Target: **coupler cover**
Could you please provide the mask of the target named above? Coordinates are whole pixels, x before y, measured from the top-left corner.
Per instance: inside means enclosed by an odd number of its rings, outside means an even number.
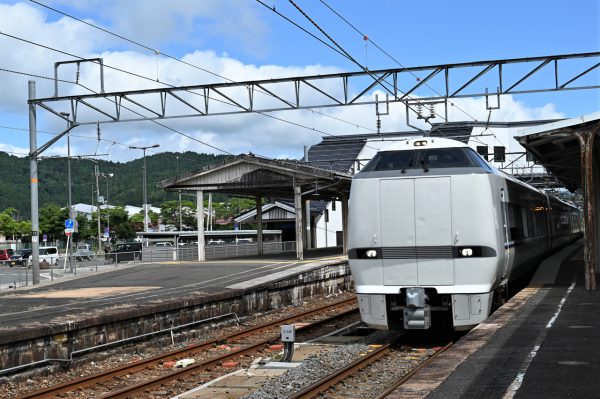
[[[430,306],[426,306],[421,308],[404,308],[403,312],[404,320],[404,329],[426,329],[430,328],[431,324],[431,313]]]

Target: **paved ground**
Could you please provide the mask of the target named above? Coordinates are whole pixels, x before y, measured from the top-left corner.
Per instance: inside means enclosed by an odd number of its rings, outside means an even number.
[[[345,260],[339,254],[339,250],[318,250],[305,252],[305,261],[299,262],[294,260],[295,253],[268,256],[205,262],[169,262],[132,265],[106,266],[107,273],[78,269],[78,279],[69,274],[51,284],[8,291],[0,294],[0,327],[12,328],[50,322],[56,317],[78,314],[126,304],[147,303],[188,296],[192,294],[199,295],[259,285],[265,282],[265,276],[271,280],[284,276],[280,272],[292,273],[316,267],[324,263]]]
[[[430,391],[427,399],[474,398],[600,398],[600,333],[600,291],[587,292],[584,285],[581,243],[576,243],[544,262],[529,288],[519,295],[527,299],[508,302],[509,310],[492,316],[488,322],[473,330],[440,359],[441,363],[425,369],[407,385],[389,397],[395,398],[409,398],[422,397],[424,392]]]

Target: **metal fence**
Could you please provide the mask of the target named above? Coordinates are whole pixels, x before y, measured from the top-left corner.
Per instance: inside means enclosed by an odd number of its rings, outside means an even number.
[[[80,275],[87,275],[98,272],[113,270],[128,265],[143,263],[178,261],[194,261],[198,259],[198,250],[196,245],[177,247],[159,247],[155,246],[143,247],[142,251],[128,252],[115,252],[90,254],[90,256],[79,256],[73,254],[70,261],[63,253],[51,262],[40,262],[40,274],[44,282]],[[248,256],[254,256],[258,254],[258,243],[244,244],[205,245],[205,251],[206,259],[221,259]],[[32,284],[32,275],[31,264],[27,266],[18,264],[10,268],[8,272],[0,277],[0,290],[14,289]],[[286,242],[269,242],[263,243],[263,254],[274,254],[286,252],[295,252],[296,248],[295,240]],[[8,262],[3,265],[4,270],[8,269]]]

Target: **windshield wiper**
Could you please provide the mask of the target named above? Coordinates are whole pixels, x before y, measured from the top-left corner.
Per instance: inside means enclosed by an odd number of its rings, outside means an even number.
[[[421,162],[423,166],[423,170],[424,172],[428,172],[430,170],[427,167],[427,165],[425,159],[422,159]]]

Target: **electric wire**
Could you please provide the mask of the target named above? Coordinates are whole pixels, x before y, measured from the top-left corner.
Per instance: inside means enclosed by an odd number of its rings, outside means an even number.
[[[392,86],[385,79],[381,79],[372,73],[365,67],[357,61],[345,50],[311,18],[295,3],[291,0],[288,0],[296,9],[324,35],[333,43],[338,47],[343,54],[343,56],[358,66],[372,78],[386,91],[396,98],[396,94],[385,85]],[[255,0],[264,6],[289,21],[289,18],[262,3],[261,0]],[[404,102],[405,106],[417,114],[419,114],[413,107],[406,102]],[[432,126],[432,125],[428,120],[425,122]],[[414,100],[409,96],[405,96],[409,99]],[[405,94],[399,90],[398,90],[401,94]],[[322,40],[318,39],[320,42],[324,42]],[[419,100],[415,100],[419,104]],[[298,25],[292,22],[297,27]]]
[[[332,7],[324,0],[320,0],[320,2],[355,31],[364,39],[365,39],[372,44],[379,50],[402,68],[406,69],[406,67],[399,61],[383,49],[368,36]],[[449,104],[460,111],[468,117],[474,120],[475,122],[479,122],[479,120],[452,102]],[[489,122],[489,115],[488,117],[488,122],[484,131],[489,130],[496,141],[505,147],[508,148],[488,126]],[[423,84],[430,89],[440,97],[444,97],[440,92],[426,82]],[[432,126],[431,132],[436,130],[440,132],[440,134],[444,135],[439,129],[445,125],[445,122],[435,127]],[[413,71],[408,71],[410,75],[417,79],[420,79]],[[434,112],[437,116],[442,116]],[[523,167],[528,167],[524,163]],[[491,110],[490,115],[491,117]]]
[[[76,17],[63,11],[57,9],[35,0],[30,0],[31,2],[89,26],[116,37],[154,53],[158,53],[167,58],[212,75],[232,83],[240,83],[220,74],[168,54],[152,48],[144,44],[126,37]],[[329,118],[348,124],[355,126],[359,126],[364,129],[372,131],[376,131],[374,129],[356,124],[356,123],[339,118],[320,111],[311,109],[312,111]],[[341,52],[315,36],[310,32],[305,30],[305,32],[311,35],[335,51],[341,54]],[[261,90],[257,90],[257,92],[272,97],[272,95]],[[281,15],[283,18],[287,18],[285,16]],[[300,25],[299,28],[304,30]],[[294,23],[291,19],[290,23]],[[266,6],[263,2],[262,4]],[[158,79],[156,81],[160,82]]]
[[[138,113],[123,105],[119,105],[123,108],[126,109],[147,120],[199,143],[207,146],[229,155],[235,155],[230,152],[219,148],[188,135],[139,113]],[[12,35],[8,34],[4,32],[0,32],[0,34],[16,40],[25,42],[32,45],[41,47],[48,50],[53,51],[83,60],[85,58],[73,54],[38,43]],[[336,135],[317,129],[313,128],[294,122],[289,121],[285,119],[276,117],[267,113],[261,112],[255,112],[257,113],[270,118],[286,123],[306,129],[318,132],[325,135],[332,136]],[[102,64],[106,67],[150,81],[155,82],[153,79],[131,72],[119,68],[113,67],[107,64]],[[235,104],[216,98],[207,96],[208,99],[228,105],[235,106]],[[65,81],[64,82],[78,85],[86,89],[95,94],[99,93],[77,82]],[[167,86],[175,88],[176,86],[163,82],[157,82]],[[203,95],[190,90],[189,90],[187,91],[193,94],[201,96]],[[116,105],[116,101],[103,97],[107,100]]]
[[[355,31],[364,39],[375,46],[376,48],[402,68],[407,69],[403,64],[373,41],[370,37],[364,33],[332,7],[324,0],[320,0],[320,2]],[[468,117],[472,119],[476,122],[479,122],[479,120],[451,101],[450,105],[460,111]],[[508,148],[487,125],[489,124],[489,118],[491,115],[491,109],[485,129],[482,133],[489,130],[497,141],[504,146]],[[440,97],[444,97],[444,95],[426,82],[423,84],[430,89]],[[409,70],[407,72],[415,78],[420,79],[415,73]],[[439,130],[444,124],[433,128],[431,131]]]

